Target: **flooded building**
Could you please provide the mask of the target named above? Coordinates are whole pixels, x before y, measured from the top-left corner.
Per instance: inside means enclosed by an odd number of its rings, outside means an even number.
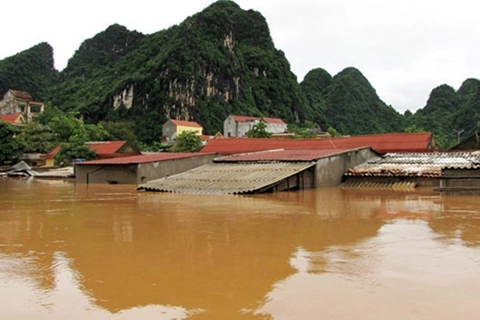
[[[177,174],[200,166],[211,162],[215,155],[203,153],[156,153],[154,154],[149,154],[88,161],[75,164],[76,178],[76,182],[89,184],[93,183],[98,184],[138,184],[147,182],[151,180]]]
[[[106,159],[137,155],[141,154],[137,148],[132,146],[129,142],[125,141],[102,141],[98,142],[88,142],[84,143],[89,147],[89,149],[95,152],[98,159]],[[46,161],[46,166],[50,167],[55,165],[54,156],[62,149],[60,144],[47,154],[44,157]]]
[[[468,185],[472,183],[471,180],[476,179],[478,185],[480,185],[475,169],[479,168],[480,164],[480,153],[474,152],[433,152],[429,153],[391,153],[375,158],[369,160],[349,170],[345,173],[343,187],[376,187],[380,186],[385,187],[408,183],[411,187],[424,186],[435,188],[450,185],[459,187],[463,183]]]
[[[375,152],[369,147],[354,149],[293,150],[275,150],[222,157],[214,159],[213,163],[202,166],[180,174],[148,182],[139,186],[139,190],[182,193],[197,194],[232,194],[257,193],[304,189],[329,186],[336,186],[341,183],[343,174],[350,168],[375,156]]]

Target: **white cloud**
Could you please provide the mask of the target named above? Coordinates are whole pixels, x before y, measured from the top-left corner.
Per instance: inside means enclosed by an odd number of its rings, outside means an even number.
[[[369,79],[381,99],[401,112],[407,109],[413,111],[424,106],[430,92],[434,87],[446,83],[457,89],[466,78],[480,78],[480,60],[476,57],[480,47],[480,29],[476,28],[479,3],[470,0],[444,1],[415,0],[369,1],[344,0],[330,1],[325,0],[267,1],[237,0],[242,9],[253,9],[260,12],[267,20],[276,47],[284,52],[300,82],[309,70],[319,67],[323,68],[333,75],[350,66],[356,67]],[[211,4],[214,0],[197,0],[159,1],[142,0],[132,1],[118,0],[114,2],[97,0],[85,0],[81,2],[72,2],[56,0],[18,0],[2,3],[2,18],[0,22],[3,43],[0,49],[0,59],[13,55],[43,41],[50,43],[54,49],[55,64],[58,69],[63,69],[82,41],[94,36],[112,24],[117,23],[146,34],[152,33],[182,22],[185,18],[198,12]]]

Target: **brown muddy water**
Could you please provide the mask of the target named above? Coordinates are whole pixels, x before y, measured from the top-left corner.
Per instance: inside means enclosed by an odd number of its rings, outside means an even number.
[[[253,196],[198,196],[139,192],[134,185],[76,185],[72,182],[0,178],[0,319],[383,319],[480,319],[480,197],[444,195],[425,189],[409,193],[331,188]]]

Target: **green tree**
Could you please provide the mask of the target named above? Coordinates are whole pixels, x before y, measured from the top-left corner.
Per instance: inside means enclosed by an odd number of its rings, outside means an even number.
[[[327,130],[327,131],[331,137],[337,137],[341,136],[341,135],[335,128],[331,127],[330,126]]]
[[[304,139],[317,137],[320,130],[319,126],[315,123],[310,121],[304,121],[306,122],[301,125],[293,124],[294,125],[289,125],[288,128],[289,132],[295,133],[293,138],[299,138]]]
[[[140,148],[138,140],[134,130],[135,128],[135,122],[131,121],[102,121],[98,124],[100,125],[107,131],[108,135],[108,139],[112,141],[128,141],[131,146],[136,149]]]
[[[416,133],[425,132],[426,130],[422,129],[424,128],[419,127],[415,124],[412,124],[412,125],[405,128],[404,127],[404,132],[409,133]]]
[[[83,120],[79,119],[75,117],[74,113],[69,113],[67,114],[60,114],[56,115],[48,122],[48,126],[57,134],[59,141],[66,142],[70,142],[75,139],[79,139],[84,142],[91,141],[104,141],[108,136],[108,132],[104,129],[102,125],[84,124]]]
[[[200,137],[200,136],[197,135],[195,131],[183,131],[177,136],[175,140],[175,144],[173,145],[172,150],[174,152],[195,152],[201,149],[202,145],[202,141]]]
[[[25,149],[25,144],[21,140],[16,138],[16,135],[20,133],[20,129],[19,128],[2,121],[0,121],[0,164],[4,163],[8,160],[15,160],[19,158],[23,153]]]
[[[83,141],[75,137],[72,142],[67,144],[68,143],[63,143],[58,153],[54,157],[55,163],[60,166],[68,166],[72,165],[72,164],[75,159],[92,160],[96,159],[96,153],[90,149],[87,145],[85,145]]]
[[[32,121],[22,128],[22,132],[18,135],[18,139],[24,142],[26,148],[25,152],[30,153],[47,153],[59,144],[58,138],[54,131],[49,127],[43,125],[36,121]]]
[[[247,137],[252,138],[269,138],[273,135],[272,134],[266,130],[266,124],[262,119],[260,122],[253,125],[251,129],[246,132]]]

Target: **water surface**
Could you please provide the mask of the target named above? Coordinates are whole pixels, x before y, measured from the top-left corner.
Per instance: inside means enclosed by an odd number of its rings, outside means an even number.
[[[476,196],[449,196],[423,189],[410,193],[332,188],[250,196],[200,196],[138,192],[135,185],[82,185],[56,180],[20,179],[0,178],[0,319],[328,319],[478,319],[480,311],[480,202]]]

